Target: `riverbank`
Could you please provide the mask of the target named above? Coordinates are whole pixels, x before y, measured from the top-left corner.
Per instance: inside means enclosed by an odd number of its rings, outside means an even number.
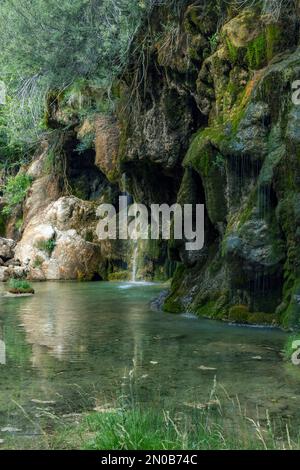
[[[272,422],[267,409],[265,419],[261,422],[247,416],[241,408],[238,397],[232,403],[234,414],[234,427],[223,413],[223,407],[216,395],[205,404],[194,404],[193,411],[187,414],[166,411],[144,410],[138,407],[117,408],[103,407],[100,411],[91,413],[81,414],[58,419],[54,430],[50,422],[55,416],[48,417],[48,426],[40,429],[40,435],[20,438],[10,437],[3,442],[0,448],[12,450],[30,449],[61,450],[81,449],[86,450],[216,450],[300,450],[300,435],[282,421]]]

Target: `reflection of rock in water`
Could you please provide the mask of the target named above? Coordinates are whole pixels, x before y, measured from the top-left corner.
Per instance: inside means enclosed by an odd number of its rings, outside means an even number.
[[[0,339],[0,365],[5,365],[6,363],[6,348],[5,343],[4,341]]]
[[[30,305],[30,309],[21,310],[23,324],[25,329],[27,340],[32,346],[32,362],[33,366],[44,370],[45,363],[48,363],[51,356],[60,361],[69,361],[77,355],[86,351],[86,345],[82,343],[82,339],[85,335],[88,325],[85,314],[85,306],[78,307],[79,299],[75,299],[70,295],[59,295],[59,288],[56,297],[45,294],[45,300],[43,304],[43,309],[41,310],[39,301],[32,299]]]

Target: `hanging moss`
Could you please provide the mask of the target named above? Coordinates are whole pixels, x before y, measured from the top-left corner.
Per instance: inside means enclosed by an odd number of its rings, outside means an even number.
[[[246,59],[248,64],[250,68],[254,69],[258,69],[265,65],[267,61],[267,45],[265,33],[262,33],[250,43],[247,47]]]
[[[267,54],[267,58],[269,62],[279,50],[283,38],[282,31],[278,24],[269,24],[266,26],[266,30]]]
[[[226,44],[230,61],[234,64],[238,61],[239,55],[239,49],[235,47],[232,43],[229,38],[226,38]]]

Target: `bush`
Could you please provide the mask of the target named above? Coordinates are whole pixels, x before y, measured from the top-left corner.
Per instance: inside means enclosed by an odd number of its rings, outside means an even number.
[[[45,104],[50,91],[54,91],[61,100],[66,91],[78,80],[89,80],[92,88],[103,89],[111,102],[110,93],[113,81],[120,73],[126,64],[132,40],[142,20],[156,3],[162,0],[104,0],[98,1],[76,0],[4,0],[0,4],[0,25],[1,35],[0,68],[2,76],[10,78],[6,80],[7,92],[7,103],[3,108],[4,132],[3,141],[7,140],[8,147],[19,143],[27,149],[35,145],[41,134],[47,130],[44,118]]]
[[[31,185],[31,179],[28,175],[24,174],[19,174],[13,178],[13,176],[9,177],[3,191],[3,195],[6,202],[6,206],[1,210],[4,215],[9,215],[13,212],[14,207],[23,202]]]
[[[35,247],[41,251],[43,251],[47,253],[50,257],[56,246],[56,241],[53,239],[49,239],[51,240],[38,240],[40,241],[36,242]]]
[[[9,280],[8,285],[8,291],[13,294],[34,294],[34,290],[29,282],[25,280],[13,279],[13,278]]]

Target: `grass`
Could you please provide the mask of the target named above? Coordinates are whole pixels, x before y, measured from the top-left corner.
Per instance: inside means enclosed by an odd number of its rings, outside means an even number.
[[[51,240],[40,240],[36,242],[35,247],[41,251],[46,252],[50,257],[56,246],[56,241],[53,239],[49,239]]]
[[[83,417],[80,423],[75,426],[64,427],[52,436],[50,447],[56,449],[110,450],[284,450],[300,449],[299,440],[291,441],[288,428],[285,428],[281,436],[277,436],[266,412],[266,426],[257,421],[244,417],[231,424],[221,417],[211,416],[209,412],[198,413],[192,416],[176,414],[171,415],[168,411],[144,410],[140,408],[89,413]]]
[[[300,336],[299,332],[298,334],[295,333],[289,337],[284,347],[284,356],[287,361],[291,361],[291,359],[293,355],[298,348],[299,351],[300,347]]]
[[[268,410],[255,417],[250,417],[241,405],[238,397],[230,397],[224,388],[214,380],[214,385],[206,403],[191,402],[171,411],[159,407],[134,404],[132,390],[114,403],[108,403],[96,400],[95,412],[83,412],[74,416],[68,415],[60,416],[49,410],[44,412],[37,423],[36,418],[18,404],[24,416],[34,427],[38,426],[40,433],[33,438],[23,436],[6,436],[4,445],[6,449],[29,449],[68,450],[72,449],[93,450],[258,450],[300,450],[300,435],[296,424],[291,427],[291,433],[287,421],[282,418],[271,419]]]
[[[55,431],[49,442],[50,448],[57,449],[114,450],[285,450],[300,449],[300,436],[296,425],[291,428],[293,432],[292,438],[287,422],[282,419],[271,419],[268,410],[259,417],[249,416],[247,412],[241,405],[238,397],[231,398],[224,388],[214,378],[214,383],[207,401],[203,403],[194,402],[184,403],[185,408],[170,411],[159,407],[143,407],[134,403],[133,390],[122,396],[121,404],[97,406],[94,412],[85,414],[74,424],[63,425]]]
[[[8,282],[8,292],[12,293],[13,294],[34,294],[34,290],[29,282],[25,280],[15,279],[10,279]]]

